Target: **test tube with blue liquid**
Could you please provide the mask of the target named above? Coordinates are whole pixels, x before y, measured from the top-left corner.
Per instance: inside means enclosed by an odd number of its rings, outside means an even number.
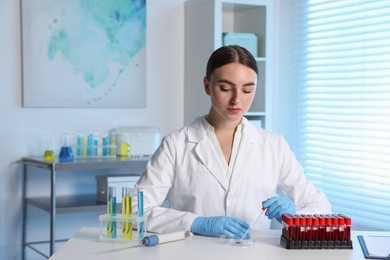
[[[93,135],[91,132],[89,135],[88,133],[87,140],[87,156],[92,156],[93,139]]]
[[[77,145],[76,154],[77,156],[81,156],[82,154],[82,134],[80,131],[77,135]]]
[[[102,139],[102,155],[105,156],[109,156],[110,154],[110,137],[109,133],[104,133]]]
[[[132,216],[132,208],[131,193],[131,189],[126,187],[122,187],[122,217],[128,218],[129,220],[130,221],[126,221],[126,220],[122,222],[122,238],[130,240],[132,239],[132,222],[130,219]]]
[[[116,216],[116,188],[110,186],[109,189],[107,201],[107,214],[111,216]],[[113,239],[117,238],[116,237],[116,221],[108,221],[107,224],[107,237]]]
[[[143,191],[144,190],[140,189],[138,191],[138,206],[137,221],[138,229],[137,227],[139,239],[141,240],[144,238],[145,234],[145,227],[144,216],[143,197]]]
[[[94,156],[98,156],[98,152],[99,140],[99,134],[100,133],[96,132],[94,134],[93,132],[92,143],[93,141],[92,155]]]

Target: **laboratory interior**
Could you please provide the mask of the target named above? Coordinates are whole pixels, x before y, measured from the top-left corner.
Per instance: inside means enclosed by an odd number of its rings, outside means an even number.
[[[386,259],[390,253],[390,79],[390,0],[370,0],[101,0],[0,0],[0,141],[0,259],[180,259],[362,259],[369,258]],[[231,149],[236,162],[226,166],[227,175],[220,177],[214,171],[219,165],[209,155],[212,149],[198,150],[203,143],[200,132],[207,128],[207,137],[217,137],[217,125],[210,121],[220,110],[223,95],[239,88],[235,97],[252,95],[253,101],[240,119]],[[213,51],[238,45],[252,59],[257,71],[243,62],[223,65],[206,77],[206,65]],[[214,94],[213,81],[231,66],[238,67],[225,77],[239,75],[240,69],[257,78],[250,87],[222,79]],[[250,130],[259,134],[257,146],[243,148]],[[183,155],[181,149],[190,149],[191,141],[200,145]],[[186,140],[186,148],[174,146],[174,141]],[[192,131],[182,130],[198,118]],[[219,139],[210,138],[210,143],[217,147]],[[225,156],[218,150],[216,160]],[[199,166],[204,160],[211,164]]]

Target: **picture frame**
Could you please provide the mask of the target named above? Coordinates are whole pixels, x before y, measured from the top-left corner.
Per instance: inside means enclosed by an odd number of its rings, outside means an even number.
[[[22,68],[23,107],[52,107],[69,108],[80,107],[91,108],[95,107],[118,108],[126,107],[133,108],[141,108],[146,106],[146,0],[120,0],[116,1],[106,0],[21,0]]]

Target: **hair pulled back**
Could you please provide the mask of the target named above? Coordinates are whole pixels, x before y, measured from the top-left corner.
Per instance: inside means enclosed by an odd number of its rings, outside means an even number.
[[[219,68],[229,63],[233,63],[237,62],[254,70],[258,76],[258,69],[256,61],[252,54],[246,49],[238,45],[230,45],[228,46],[223,46],[214,51],[211,55],[208,61],[206,69],[206,78],[209,80],[214,71]]]

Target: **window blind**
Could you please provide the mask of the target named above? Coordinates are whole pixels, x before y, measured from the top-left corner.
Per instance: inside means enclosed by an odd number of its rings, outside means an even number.
[[[298,155],[307,175],[319,189],[325,192],[332,205],[332,212],[343,213],[352,217],[353,223],[356,227],[390,231],[390,0],[345,0],[341,1],[325,0],[308,0],[300,4],[302,18],[300,44],[300,63],[299,98],[298,143]]]

